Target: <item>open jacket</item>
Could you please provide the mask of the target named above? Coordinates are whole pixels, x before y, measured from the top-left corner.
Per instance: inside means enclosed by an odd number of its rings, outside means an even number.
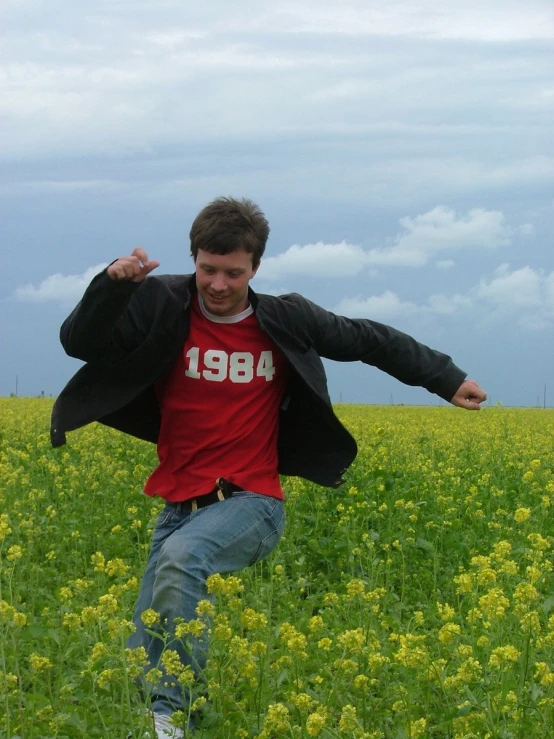
[[[95,420],[155,444],[160,428],[160,411],[153,384],[169,371],[182,348],[189,331],[191,298],[196,289],[194,275],[176,275],[150,276],[141,283],[111,280],[104,271],[94,278],[80,302],[62,325],[60,335],[66,353],[85,362],[62,391],[53,408],[51,434],[52,446],[62,446],[66,441],[65,433]],[[388,326],[365,319],[350,319],[333,314],[297,294],[278,296],[257,294],[250,290],[250,299],[260,326],[283,352],[292,367],[291,377],[280,413],[278,444],[279,470],[280,474],[300,476],[325,486],[338,487],[343,481],[342,476],[357,454],[357,444],[335,415],[331,403],[321,357],[339,361],[361,361],[386,372],[406,384],[421,386],[449,402],[466,376],[447,356],[419,343],[409,336]]]

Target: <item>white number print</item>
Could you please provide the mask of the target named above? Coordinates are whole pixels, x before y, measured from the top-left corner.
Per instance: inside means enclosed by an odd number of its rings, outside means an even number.
[[[253,370],[254,356],[249,352],[235,352],[230,355],[229,378],[233,383],[247,383],[252,380],[254,374]]]
[[[229,359],[227,353],[221,350],[207,350],[204,355],[204,363],[206,367],[202,374],[206,380],[221,382],[226,378],[227,374]]]
[[[276,369],[273,363],[273,355],[271,350],[261,352],[256,371],[256,375],[259,377],[265,377],[266,381],[271,381],[275,373]]]
[[[222,382],[227,378],[234,383],[250,383],[254,377],[254,355],[249,352],[234,352],[229,355],[224,350],[208,350],[204,353],[203,362],[205,369],[201,372],[199,371],[200,357],[200,351],[198,347],[191,347],[185,355],[188,362],[188,366],[185,371],[186,376],[195,379],[203,378],[209,381]],[[267,382],[272,380],[276,370],[273,361],[273,354],[271,350],[261,352],[256,366],[255,377],[264,377]]]

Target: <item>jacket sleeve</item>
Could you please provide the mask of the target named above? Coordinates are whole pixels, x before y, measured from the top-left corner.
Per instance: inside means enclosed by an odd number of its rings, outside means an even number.
[[[147,300],[145,300],[152,291],[150,283],[154,278],[148,278],[140,283],[128,281],[115,281],[109,278],[105,269],[93,279],[79,303],[63,323],[60,330],[60,339],[63,347],[68,355],[94,364],[109,365],[121,360],[136,348],[148,333],[149,323]]]
[[[407,385],[420,386],[449,402],[466,377],[466,373],[454,364],[449,356],[420,343],[410,336],[390,326],[366,319],[352,319],[334,314],[303,298],[295,296],[302,301],[302,309],[306,321],[307,331],[306,339],[320,356],[337,361],[361,361],[385,372]]]

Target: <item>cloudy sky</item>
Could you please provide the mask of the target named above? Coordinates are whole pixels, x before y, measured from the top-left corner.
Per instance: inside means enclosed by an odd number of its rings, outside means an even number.
[[[293,0],[197,3],[189,0],[95,0],[85,5],[67,0],[3,0],[0,13],[3,36],[0,51],[0,232],[3,268],[0,273],[0,395],[18,394],[57,394],[80,364],[64,355],[58,341],[59,326],[97,270],[140,243],[165,273],[191,271],[187,231],[200,207],[219,195],[247,196],[259,203],[271,222],[267,254],[252,287],[262,293],[300,292],[334,312],[390,323],[449,355],[488,391],[493,404],[542,405],[545,384],[548,405],[554,405],[554,287],[553,202],[554,8],[550,0],[465,0]],[[334,401],[380,403],[436,403],[438,398],[401,384],[371,367],[329,364],[330,391]]]

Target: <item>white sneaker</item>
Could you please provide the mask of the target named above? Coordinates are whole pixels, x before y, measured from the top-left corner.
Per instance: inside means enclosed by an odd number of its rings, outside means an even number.
[[[184,731],[180,728],[171,723],[169,716],[154,713],[154,726],[156,737],[156,739],[184,739]]]
[[[170,720],[169,716],[153,713],[154,730],[154,734],[153,736],[149,730],[142,734],[143,739],[184,739],[184,730],[173,725]],[[129,733],[126,739],[132,739],[133,734]]]

